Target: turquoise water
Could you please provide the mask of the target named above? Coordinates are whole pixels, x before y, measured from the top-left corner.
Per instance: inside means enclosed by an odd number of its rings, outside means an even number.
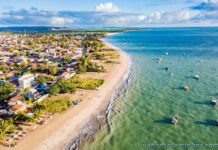
[[[125,150],[144,149],[142,150],[163,149],[171,150],[180,149],[218,149],[218,144],[214,147],[205,144],[214,144],[218,143],[218,127],[215,125],[215,121],[218,117],[218,106],[212,107],[209,100],[213,97],[218,98],[218,28],[173,28],[163,29],[159,28],[139,31],[131,31],[117,34],[106,38],[107,41],[123,49],[130,57],[132,61],[132,67],[130,75],[130,81],[126,88],[126,92],[117,98],[115,106],[116,113],[112,113],[110,117],[112,125],[110,132],[106,126],[97,134],[94,143],[84,145],[84,149],[103,150]],[[171,124],[171,118],[174,114],[179,116],[179,122],[176,126]],[[185,91],[181,88],[185,85],[189,85],[190,91]],[[163,145],[165,144],[202,144],[200,145]],[[192,77],[196,74],[200,76],[200,80],[197,80]],[[162,57],[161,64],[157,63],[158,57]],[[168,67],[168,71],[164,70]],[[150,144],[158,144],[156,145],[148,145]]]

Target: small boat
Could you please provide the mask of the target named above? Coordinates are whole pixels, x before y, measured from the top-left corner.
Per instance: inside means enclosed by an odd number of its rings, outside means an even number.
[[[212,105],[216,105],[217,101],[215,98],[212,98],[211,103]]]
[[[159,63],[160,65],[160,63],[162,59],[163,58],[158,57],[160,58],[157,58],[157,63]]]
[[[172,119],[172,124],[177,124],[178,122],[178,116],[173,116]]]
[[[186,91],[190,90],[188,89],[190,88],[186,85],[182,88]]]
[[[196,75],[195,74],[194,79],[199,80],[200,78],[200,76],[199,75]]]

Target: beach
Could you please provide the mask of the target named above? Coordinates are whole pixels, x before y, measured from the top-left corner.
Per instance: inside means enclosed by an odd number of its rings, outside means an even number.
[[[80,76],[88,77],[103,78],[105,81],[103,85],[98,88],[98,90],[79,90],[74,94],[70,96],[75,99],[80,99],[82,100],[79,105],[77,105],[74,107],[61,114],[54,115],[52,119],[48,120],[48,122],[44,125],[40,126],[35,130],[27,134],[18,144],[15,148],[8,148],[0,146],[0,149],[9,150],[9,149],[20,150],[60,150],[74,138],[85,125],[89,122],[92,117],[97,115],[100,111],[105,110],[109,103],[111,95],[115,90],[123,81],[125,76],[128,71],[129,65],[129,60],[127,55],[123,52],[117,49],[120,56],[117,61],[120,63],[113,64],[105,73],[87,73]],[[111,46],[107,42],[107,46],[111,48],[116,48]]]
[[[218,99],[218,58],[218,28],[201,28],[197,29],[189,28],[169,28],[165,29],[161,28],[158,29],[154,28],[150,30],[130,31],[107,37],[106,41],[111,43],[119,47],[127,53],[131,58],[131,72],[124,92],[119,94],[115,101],[109,119],[111,125],[108,131],[108,125],[103,126],[100,131],[95,134],[93,141],[83,144],[82,150],[97,150],[101,149],[108,150],[130,150],[135,149],[140,150],[163,149],[169,150],[176,149],[180,150],[187,149],[197,149],[201,150],[210,149],[211,144],[215,149],[218,142],[217,137],[218,133],[216,121],[217,117],[218,107],[211,104],[211,99]],[[176,125],[171,123],[173,115],[178,115],[179,120]],[[183,89],[184,85],[189,87],[188,92]],[[161,58],[160,63],[156,60]],[[200,78],[196,79],[197,74]]]

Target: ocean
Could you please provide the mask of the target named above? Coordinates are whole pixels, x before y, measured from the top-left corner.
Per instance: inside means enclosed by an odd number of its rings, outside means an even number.
[[[111,127],[109,131],[107,124],[96,134],[95,139],[92,143],[86,143],[83,149],[92,150],[131,150],[135,149],[140,150],[164,149],[168,150],[183,149],[198,149],[202,150],[209,149],[218,149],[218,128],[215,121],[218,119],[218,106],[212,106],[210,102],[212,98],[218,98],[218,28],[154,28],[120,33],[105,38],[106,41],[120,48],[130,56],[131,60],[131,69],[128,83],[119,95],[114,105],[114,111],[111,111],[110,116]],[[179,120],[177,125],[171,124],[171,119],[173,115],[178,115]],[[184,85],[189,87],[188,92],[183,89]],[[194,78],[195,74],[199,76],[199,80]]]

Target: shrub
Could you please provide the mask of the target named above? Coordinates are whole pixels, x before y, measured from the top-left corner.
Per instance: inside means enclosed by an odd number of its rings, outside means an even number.
[[[60,93],[60,87],[56,84],[54,85],[49,89],[49,93],[52,95],[56,95]]]
[[[70,83],[75,84],[73,85],[77,88],[86,89],[95,89],[104,83],[104,80],[102,79],[84,78],[80,78],[79,76],[75,76],[69,79],[70,81]]]
[[[36,115],[36,116],[43,112],[45,111],[47,112],[54,113],[58,113],[62,112],[66,110],[71,106],[70,103],[70,98],[68,97],[61,98],[58,96],[56,97],[54,97],[48,98],[43,101],[36,104],[35,104],[33,108]],[[40,113],[38,114],[36,114],[36,113]]]

